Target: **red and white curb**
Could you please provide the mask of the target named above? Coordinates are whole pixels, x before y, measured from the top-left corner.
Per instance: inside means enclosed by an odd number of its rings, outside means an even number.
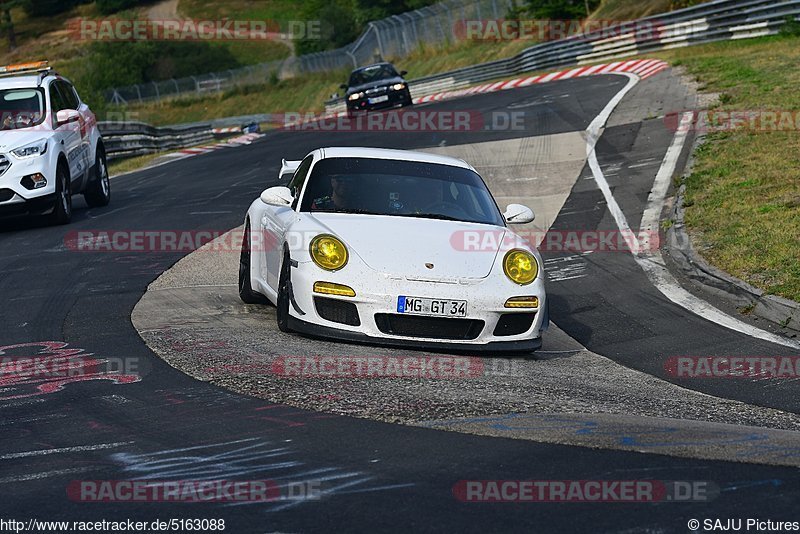
[[[176,152],[176,154],[189,155],[196,155],[215,151],[221,149],[239,146],[249,145],[257,139],[263,137],[265,134],[257,133],[249,133],[228,140],[213,144],[183,149]]]
[[[412,99],[415,104],[423,103],[477,94],[488,93],[536,84],[587,76],[620,73],[624,72],[637,75],[641,79],[646,79],[668,68],[669,64],[663,61],[642,59],[583,67],[524,78],[517,78],[506,81],[500,81],[460,90],[442,92]]]
[[[223,134],[236,133],[241,132],[242,128],[240,127],[226,127],[222,128],[216,128],[212,129],[212,133],[217,134]]]

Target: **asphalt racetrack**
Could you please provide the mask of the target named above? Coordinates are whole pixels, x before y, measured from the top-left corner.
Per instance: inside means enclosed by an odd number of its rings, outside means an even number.
[[[187,253],[76,252],[70,241],[80,231],[226,231],[240,226],[247,208],[265,187],[275,185],[281,158],[298,159],[319,146],[373,146],[471,154],[465,147],[495,142],[506,148],[517,139],[521,166],[536,167],[536,154],[576,146],[547,170],[559,185],[537,200],[537,224],[563,231],[615,229],[617,222],[588,155],[586,133],[607,108],[612,112],[596,144],[596,160],[612,196],[631,228],[640,227],[655,179],[675,135],[660,116],[696,105],[671,71],[666,71],[632,88],[616,106],[608,106],[628,85],[629,77],[612,75],[566,80],[417,107],[436,112],[468,111],[486,117],[521,117],[518,127],[456,132],[365,132],[273,131],[251,145],[209,153],[115,178],[111,205],[100,210],[77,207],[71,226],[50,227],[25,221],[5,223],[0,234],[0,348],[5,356],[56,362],[79,359],[83,373],[60,381],[10,374],[0,384],[0,419],[3,446],[0,456],[3,518],[76,521],[117,520],[225,519],[227,533],[352,531],[487,532],[685,532],[690,519],[754,518],[793,521],[800,494],[798,469],[800,446],[793,433],[769,433],[796,429],[800,398],[796,381],[688,380],[671,377],[663,362],[674,356],[798,356],[797,346],[779,344],[722,326],[672,301],[652,281],[630,253],[590,254],[544,253],[550,274],[551,320],[558,326],[548,350],[565,349],[561,356],[543,354],[530,357],[554,367],[571,366],[571,379],[559,390],[565,401],[584,398],[585,381],[570,354],[595,355],[619,368],[617,388],[635,389],[641,380],[659,378],[665,391],[684,391],[691,410],[658,412],[659,398],[617,398],[616,413],[657,417],[662,439],[630,440],[637,429],[617,419],[609,423],[616,434],[591,435],[605,421],[599,408],[596,419],[550,419],[530,426],[507,423],[515,411],[535,412],[537,405],[509,403],[483,414],[478,402],[466,413],[417,419],[397,417],[398,424],[378,416],[301,409],[302,397],[288,404],[240,394],[177,370],[152,351],[130,319],[149,286]],[[626,480],[701,481],[713,488],[708,499],[628,503],[464,502],[461,480]],[[74,481],[115,481],[130,480],[273,480],[286,484],[321,483],[322,498],[220,503],[156,502],[83,502],[74,494]],[[670,417],[750,426],[696,428],[669,442]],[[486,179],[501,204],[520,195],[501,172]],[[268,311],[254,311],[249,324],[275,329]],[[304,347],[294,336],[274,337],[273,353],[281,343]],[[314,350],[351,351],[340,344],[315,342]],[[759,454],[730,447],[731,442],[760,445]],[[169,318],[178,331],[197,320],[187,313],[185,320]],[[515,391],[524,396],[538,388],[533,378]],[[692,144],[687,141],[676,164],[679,171]],[[550,179],[541,179],[525,188],[551,187]],[[550,404],[548,412],[574,412]],[[223,298],[219,309],[236,304]],[[627,369],[636,381],[624,383]],[[373,385],[371,400],[382,391]]]

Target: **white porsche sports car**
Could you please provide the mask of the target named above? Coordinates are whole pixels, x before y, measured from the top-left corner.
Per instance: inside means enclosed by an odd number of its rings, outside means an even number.
[[[244,302],[276,304],[279,330],[343,340],[421,348],[529,352],[540,348],[542,333],[549,324],[541,257],[534,248],[508,229],[506,225],[530,223],[535,216],[529,208],[514,203],[502,214],[480,175],[463,160],[420,152],[364,148],[324,148],[313,151],[301,161],[283,162],[280,176],[293,172],[287,187],[271,187],[252,203],[246,217],[239,273],[239,295]]]

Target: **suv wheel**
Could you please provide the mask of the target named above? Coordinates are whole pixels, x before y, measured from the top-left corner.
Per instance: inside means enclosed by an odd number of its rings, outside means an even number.
[[[51,224],[62,225],[67,224],[71,221],[72,211],[72,200],[69,175],[64,165],[62,164],[58,166],[56,173],[56,196],[54,204],[54,209],[50,217]]]
[[[94,169],[95,173],[94,180],[88,185],[84,195],[85,200],[90,207],[103,207],[109,204],[111,198],[110,181],[105,153],[100,147],[98,147]]]

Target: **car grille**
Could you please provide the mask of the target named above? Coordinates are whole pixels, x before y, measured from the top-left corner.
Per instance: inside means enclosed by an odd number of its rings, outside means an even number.
[[[508,313],[501,316],[493,333],[494,336],[509,336],[522,334],[530,329],[536,316],[536,313]]]
[[[388,92],[388,88],[384,86],[385,87],[380,87],[369,89],[365,91],[365,94],[371,97],[375,96],[379,96],[387,93]]]
[[[314,297],[315,308],[319,316],[329,321],[352,326],[360,326],[361,323],[356,305],[350,302],[327,298]]]
[[[11,165],[10,161],[8,159],[5,155],[0,155],[0,175],[3,175]]]
[[[15,195],[14,191],[13,191],[9,189],[0,189],[0,202],[4,202],[9,200],[13,198]]]
[[[397,314],[376,314],[375,319],[378,329],[385,334],[432,339],[463,340],[473,340],[479,337],[484,327],[484,321],[473,319],[462,319],[431,317],[412,316]]]

